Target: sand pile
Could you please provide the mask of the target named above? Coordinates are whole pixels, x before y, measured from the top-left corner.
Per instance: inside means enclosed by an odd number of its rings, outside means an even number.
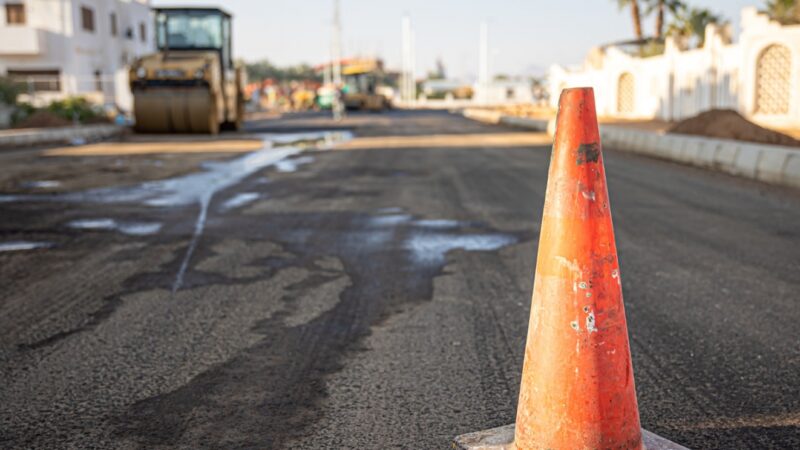
[[[671,127],[668,131],[674,133],[704,136],[718,138],[739,140],[757,143],[800,147],[800,141],[789,136],[757,125],[749,121],[734,110],[722,109],[714,109],[684,120]]]

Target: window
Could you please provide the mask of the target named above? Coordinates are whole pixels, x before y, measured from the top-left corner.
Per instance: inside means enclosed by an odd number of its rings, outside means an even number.
[[[618,80],[617,101],[617,111],[622,114],[630,114],[634,113],[635,105],[635,98],[634,91],[635,87],[633,75],[629,71],[621,74]]]
[[[81,22],[83,30],[91,32],[94,32],[95,29],[94,12],[92,9],[81,5]]]
[[[26,21],[25,10],[24,4],[20,3],[8,3],[5,5],[6,15],[6,20],[7,24],[12,25],[24,25]]]
[[[99,92],[103,92],[103,85],[102,74],[100,70],[95,70],[94,72],[95,90]]]
[[[791,71],[792,64],[791,52],[789,48],[783,45],[774,44],[769,46],[761,52],[756,63],[755,113],[769,115],[784,115],[789,114],[792,82]]]
[[[146,42],[146,26],[144,22],[142,22],[139,24],[140,34],[140,38],[142,42]]]
[[[60,74],[59,70],[21,70],[7,69],[7,76],[13,80],[21,84],[24,91],[60,91]]]
[[[184,11],[169,12],[161,10],[157,17],[157,41],[160,49],[168,48],[181,49],[222,49],[224,40],[222,26],[223,17],[220,13],[200,11],[188,13]]]
[[[110,16],[110,27],[111,35],[113,36],[117,36],[118,32],[117,16],[116,13],[111,13]]]
[[[231,42],[230,33],[230,18],[226,17],[223,21],[223,59],[222,63],[226,69],[231,67],[232,65],[231,50],[230,46]]]

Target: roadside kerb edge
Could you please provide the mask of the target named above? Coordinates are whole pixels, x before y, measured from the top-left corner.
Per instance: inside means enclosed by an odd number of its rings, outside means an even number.
[[[792,147],[738,141],[734,140],[703,137],[638,130],[623,126],[606,124],[600,126],[602,139],[605,147],[659,158],[710,169],[745,178],[754,179],[777,185],[800,188],[800,149]],[[496,111],[469,109],[462,110],[464,117],[489,123],[500,123],[540,131],[546,130],[552,136],[552,120],[519,118],[504,115]]]
[[[0,148],[69,143],[78,140],[90,141],[103,139],[118,135],[124,132],[126,127],[110,124],[101,124],[97,125],[86,125],[33,129],[22,129],[0,130]]]

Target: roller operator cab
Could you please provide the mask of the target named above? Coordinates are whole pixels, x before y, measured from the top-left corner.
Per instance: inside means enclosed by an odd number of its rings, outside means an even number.
[[[157,53],[145,56],[135,61],[130,68],[130,81],[134,102],[135,130],[141,132],[218,133],[221,128],[239,129],[243,121],[245,75],[242,67],[234,64],[231,44],[232,16],[219,8],[176,8],[155,8]]]

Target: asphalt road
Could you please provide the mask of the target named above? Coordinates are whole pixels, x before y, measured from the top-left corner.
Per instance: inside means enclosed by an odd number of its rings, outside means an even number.
[[[541,136],[476,123],[443,112],[398,112],[354,116],[337,125],[315,114],[249,123],[250,132],[271,134],[346,129],[357,136],[340,150],[279,148],[249,158],[241,155],[43,156],[32,150],[0,153],[3,194],[0,198],[0,245],[24,241],[44,247],[0,253],[0,448],[362,448],[445,449],[455,435],[513,422],[549,155],[548,145],[534,145]],[[800,194],[679,165],[609,151],[605,153],[642,424],[649,430],[695,449],[800,449]]]

